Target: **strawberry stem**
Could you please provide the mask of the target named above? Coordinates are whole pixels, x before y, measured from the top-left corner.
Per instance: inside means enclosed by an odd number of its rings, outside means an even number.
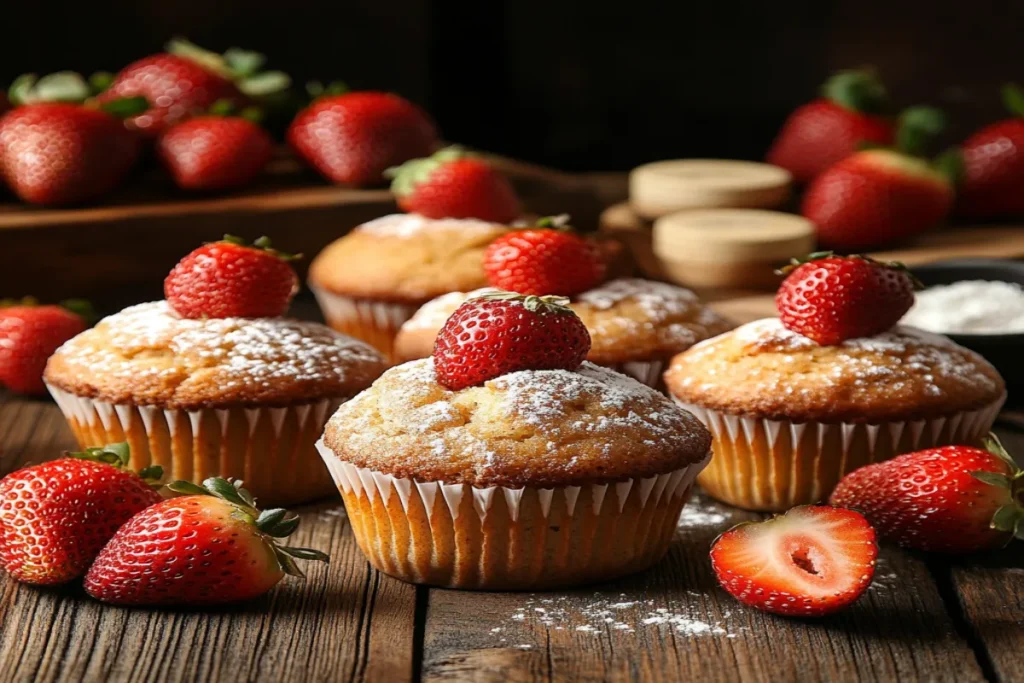
[[[860,69],[841,71],[832,76],[822,87],[822,95],[827,99],[843,107],[854,111],[868,113],[878,113],[885,109],[887,97],[886,89],[872,69]]]
[[[935,137],[942,132],[946,125],[946,116],[942,111],[934,107],[924,106],[917,106],[906,109],[901,115],[897,126],[896,141],[897,150],[912,156],[922,156]]]
[[[480,293],[471,300],[481,300],[513,302],[520,301],[526,309],[532,312],[545,313],[570,314],[576,315],[569,306],[570,299],[566,297],[549,295],[544,296],[524,295],[514,292],[494,289]]]

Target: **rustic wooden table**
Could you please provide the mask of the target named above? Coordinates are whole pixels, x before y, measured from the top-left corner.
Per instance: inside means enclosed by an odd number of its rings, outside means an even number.
[[[1024,543],[997,553],[953,562],[884,547],[874,582],[867,595],[842,615],[818,621],[782,619],[742,607],[717,587],[706,556],[712,539],[731,524],[756,517],[699,497],[686,508],[670,555],[650,571],[613,583],[554,593],[473,593],[410,586],[372,570],[356,546],[340,498],[305,507],[296,543],[330,552],[330,565],[310,567],[307,581],[285,580],[270,594],[251,604],[212,610],[163,611],[109,607],[87,599],[79,585],[50,589],[27,588],[0,575],[0,681],[378,681],[439,680],[518,681],[546,680],[853,681],[1024,681]],[[54,457],[75,444],[54,404],[0,395],[0,473]],[[1000,430],[1008,446],[1024,453],[1024,433],[1003,425]]]

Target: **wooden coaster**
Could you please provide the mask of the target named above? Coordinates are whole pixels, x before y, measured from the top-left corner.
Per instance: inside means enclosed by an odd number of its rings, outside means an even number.
[[[638,167],[630,173],[630,204],[640,216],[654,219],[680,210],[715,208],[778,208],[790,198],[792,178],[788,171],[778,167],[755,162],[705,159],[689,159],[656,162]]]
[[[753,209],[711,209],[699,211],[684,211],[657,219],[653,229],[653,252],[670,278],[684,285],[696,287],[774,287],[779,281],[773,271],[793,257],[807,254],[814,249],[814,227],[811,222],[797,215]]]

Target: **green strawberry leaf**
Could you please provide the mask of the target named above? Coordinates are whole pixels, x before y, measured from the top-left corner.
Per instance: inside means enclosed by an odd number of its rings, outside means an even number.
[[[1015,532],[1021,519],[1022,513],[1020,509],[1014,504],[1009,504],[1000,507],[994,514],[990,524],[991,528],[1001,531]]]
[[[942,111],[934,107],[926,106],[916,106],[907,109],[901,114],[897,128],[896,139],[896,146],[899,151],[912,156],[922,156],[930,143],[946,127],[946,116]]]
[[[825,98],[850,110],[867,113],[878,113],[884,110],[886,106],[887,96],[886,89],[872,69],[858,69],[841,71],[832,76],[822,87],[822,94]]]
[[[295,562],[293,558],[280,547],[275,546],[275,555],[283,571],[289,575],[304,579],[306,575]]]
[[[209,495],[209,492],[205,489],[197,485],[187,481],[180,480],[167,484],[166,488],[172,492],[184,495]]]
[[[1024,116],[1024,90],[1019,85],[1012,83],[1008,83],[1002,87],[1002,97],[1004,104],[1009,111],[1017,116]]]
[[[299,525],[300,519],[296,516],[280,522],[267,531],[268,534],[276,538],[284,538],[290,536],[296,530]]]
[[[975,471],[970,473],[971,476],[987,484],[1003,488],[1010,488],[1011,482],[1010,478],[1003,474],[987,471]]]
[[[964,179],[964,165],[962,151],[956,147],[951,147],[943,152],[934,160],[933,165],[938,171],[944,175],[952,187],[956,188],[961,186]]]
[[[265,510],[260,513],[256,520],[257,527],[262,531],[266,532],[275,526],[284,519],[287,514],[285,509],[278,508]]]
[[[68,299],[60,302],[61,307],[81,317],[87,324],[91,325],[96,321],[98,317],[94,308],[89,300],[81,299]]]
[[[92,95],[91,87],[80,74],[68,71],[63,71],[44,76],[36,82],[31,95],[33,101],[65,102],[74,103],[80,103]]]
[[[164,472],[162,467],[158,465],[154,465],[141,469],[138,474],[145,481],[155,484],[160,481],[163,477]]]
[[[148,100],[142,96],[133,96],[106,101],[100,104],[100,109],[110,115],[120,119],[126,119],[140,114],[148,110],[150,106]]]
[[[93,97],[106,91],[113,83],[115,79],[115,75],[109,72],[102,71],[96,72],[89,76],[88,83]]]
[[[264,97],[287,90],[291,84],[291,78],[285,73],[281,71],[268,71],[250,76],[238,82],[237,87],[245,95],[256,98]]]
[[[266,62],[266,57],[258,52],[232,47],[225,51],[223,58],[231,70],[240,77],[244,78],[257,74]]]
[[[8,100],[15,105],[20,105],[29,103],[33,89],[38,77],[33,73],[19,75],[12,83],[8,90]]]
[[[312,549],[283,546],[279,548],[280,551],[294,557],[305,560],[329,562],[329,556],[321,551]]]
[[[203,481],[203,487],[210,493],[226,501],[244,508],[250,508],[252,507],[239,493],[238,489],[235,484],[225,479],[218,477],[211,477]]]
[[[127,465],[130,459],[130,448],[127,442],[122,442],[99,447],[88,448],[81,452],[66,452],[64,456],[79,459],[88,460],[112,465],[119,468]]]

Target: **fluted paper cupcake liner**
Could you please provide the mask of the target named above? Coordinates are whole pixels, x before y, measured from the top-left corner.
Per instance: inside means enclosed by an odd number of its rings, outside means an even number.
[[[749,510],[776,511],[825,499],[844,475],[867,464],[884,461],[903,453],[955,443],[976,443],[989,432],[1005,400],[1005,396],[996,402],[979,410],[957,413],[934,419],[904,422],[833,424],[816,422],[796,423],[736,416],[677,401],[680,406],[696,415],[712,433],[714,458],[698,479],[702,488],[718,500]]]
[[[371,563],[383,572],[409,582],[466,589],[542,589],[608,579],[644,569],[662,557],[669,547],[677,522],[698,473],[709,459],[670,473],[611,484],[541,488],[472,487],[468,485],[416,481],[358,467],[342,461],[320,441],[317,446],[343,497],[357,542]]]
[[[366,342],[377,349],[393,362],[394,358],[393,342],[403,323],[413,316],[420,306],[414,305],[343,296],[311,286],[325,319],[330,327],[338,331]]]
[[[289,505],[331,495],[334,489],[331,477],[316,454],[315,445],[327,420],[341,402],[338,398],[287,407],[203,409],[191,411],[130,404],[114,404],[86,398],[49,386],[49,391],[64,414],[80,446],[86,448],[127,440],[131,448],[130,467],[137,470],[152,465],[163,466],[166,481],[181,479],[198,483],[211,476],[240,478],[262,505]]]
[[[652,361],[639,361],[614,364],[600,364],[621,373],[627,375],[652,388],[659,390],[664,389],[663,374],[668,361],[663,360],[656,360]]]

